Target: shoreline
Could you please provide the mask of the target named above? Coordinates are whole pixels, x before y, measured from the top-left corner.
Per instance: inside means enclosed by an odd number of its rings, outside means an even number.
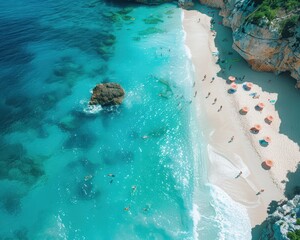
[[[279,133],[280,120],[273,104],[268,104],[268,99],[277,100],[277,94],[265,92],[255,84],[251,92],[255,91],[260,95],[260,99],[253,99],[243,88],[239,83],[237,93],[231,94],[226,93],[229,86],[224,79],[216,76],[221,69],[216,63],[217,57],[213,56],[213,52],[217,52],[213,34],[210,30],[210,17],[196,10],[183,10],[183,26],[185,33],[185,44],[191,55],[195,77],[195,90],[197,94],[195,98],[194,105],[198,119],[198,124],[204,122],[207,127],[203,129],[204,137],[207,141],[208,145],[207,149],[202,149],[207,152],[208,178],[209,183],[217,186],[227,193],[232,200],[243,205],[247,210],[252,227],[262,223],[266,219],[268,206],[273,200],[278,201],[285,198],[283,191],[285,184],[287,171],[294,171],[297,165],[297,160],[299,156],[298,145],[290,140],[287,136]],[[259,139],[266,135],[270,136],[273,140],[268,147],[259,146]],[[271,170],[266,171],[261,165],[265,159],[272,159],[275,163]],[[261,133],[254,135],[248,131],[255,124],[260,124],[262,128]],[[266,114],[271,114],[274,118],[273,124],[268,125],[263,121]],[[258,102],[263,102],[267,105],[261,112],[253,109]],[[239,114],[239,109],[244,106],[250,107],[249,113],[245,116]],[[281,151],[283,142],[287,151]],[[233,135],[234,139],[231,143],[227,143]],[[243,175],[236,178],[241,170]],[[257,195],[261,189],[265,191]],[[205,74],[207,79],[202,81]],[[213,105],[215,97],[217,101]]]

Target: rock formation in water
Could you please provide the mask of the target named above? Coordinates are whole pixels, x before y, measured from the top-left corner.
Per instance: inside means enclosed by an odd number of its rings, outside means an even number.
[[[264,229],[261,240],[279,240],[300,239],[300,195],[296,195],[293,199],[288,201],[284,204],[277,207],[276,211],[268,216],[266,228]]]
[[[285,0],[287,1],[279,0],[274,1],[264,0],[200,0],[201,3],[214,7],[221,8],[220,15],[224,17],[223,22],[224,25],[232,28],[233,32],[233,48],[251,65],[254,70],[263,71],[271,71],[277,73],[288,71],[298,81],[296,86],[300,87],[300,19],[299,15],[300,11],[300,5],[299,1]]]
[[[121,104],[123,100],[125,93],[123,89],[119,84],[115,83],[102,83],[104,84],[99,84],[94,87],[92,96],[91,97],[89,104],[92,105],[110,106],[117,105]]]

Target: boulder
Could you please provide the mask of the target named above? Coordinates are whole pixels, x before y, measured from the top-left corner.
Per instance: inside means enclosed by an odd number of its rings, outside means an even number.
[[[93,92],[93,93],[90,100],[89,105],[94,105],[109,106],[118,105],[122,103],[125,93],[123,89],[119,84],[115,83],[102,83],[104,84],[99,84],[94,87]]]

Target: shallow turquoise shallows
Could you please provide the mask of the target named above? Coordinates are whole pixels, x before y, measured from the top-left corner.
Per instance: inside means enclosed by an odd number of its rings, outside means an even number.
[[[201,130],[196,123],[191,101],[193,97],[193,78],[192,67],[184,46],[184,34],[181,23],[181,11],[176,5],[168,4],[153,7],[136,5],[127,7],[108,4],[103,1],[67,0],[56,1],[20,0],[0,1],[0,60],[1,90],[0,113],[1,117],[0,162],[0,239],[98,239],[102,240],[127,239],[247,239],[245,231],[235,233],[230,229],[241,220],[235,217],[236,208],[222,192],[206,183],[206,168],[200,149],[206,145],[201,139]],[[120,107],[107,111],[100,108],[89,108],[88,103],[93,87],[101,82],[116,82],[122,85],[126,93],[125,100]]]

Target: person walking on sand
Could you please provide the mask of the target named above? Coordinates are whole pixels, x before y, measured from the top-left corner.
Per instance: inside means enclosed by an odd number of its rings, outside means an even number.
[[[262,189],[255,195],[259,195],[264,192],[264,189]]]
[[[238,172],[240,173],[234,178],[238,178],[242,175],[242,171]]]
[[[193,87],[195,87],[195,80],[193,83]]]
[[[213,103],[211,104],[214,105],[216,103],[217,99],[218,98],[215,98]]]
[[[232,136],[230,140],[227,142],[230,143],[234,140],[234,136]]]
[[[208,92],[208,95],[205,97],[208,98],[210,96],[211,92]]]
[[[203,79],[202,80],[203,82],[206,78],[206,74],[205,74]]]
[[[212,80],[209,82],[212,83],[215,79],[215,77],[212,77]]]
[[[194,97],[196,97],[197,93],[197,91],[195,91],[195,93]]]
[[[222,109],[222,104],[218,110],[219,113]]]

